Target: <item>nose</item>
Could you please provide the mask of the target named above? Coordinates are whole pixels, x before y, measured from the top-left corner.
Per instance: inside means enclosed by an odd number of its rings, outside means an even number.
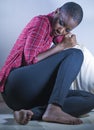
[[[65,27],[61,27],[63,28],[58,28],[57,32],[58,32],[59,35],[66,35],[67,34],[66,29]]]

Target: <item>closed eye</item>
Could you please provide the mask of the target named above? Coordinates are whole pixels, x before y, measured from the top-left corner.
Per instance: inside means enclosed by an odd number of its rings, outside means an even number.
[[[66,25],[63,20],[59,19],[59,23],[62,27],[66,27]],[[69,33],[71,30],[72,29],[66,28],[66,32]]]
[[[59,20],[59,24],[64,27],[65,25],[65,24],[60,18]]]

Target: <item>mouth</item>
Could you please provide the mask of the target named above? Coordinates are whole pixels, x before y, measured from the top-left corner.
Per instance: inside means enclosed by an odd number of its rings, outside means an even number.
[[[55,30],[54,32],[54,36],[57,36],[57,34]]]
[[[54,31],[54,36],[60,36],[62,34],[60,34],[56,31]]]

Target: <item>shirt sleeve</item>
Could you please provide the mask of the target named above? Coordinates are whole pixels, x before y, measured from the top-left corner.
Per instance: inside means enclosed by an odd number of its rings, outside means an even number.
[[[47,31],[48,25],[45,19],[43,18],[41,18],[37,17],[39,18],[34,18],[32,22],[31,23],[31,27],[28,33],[25,46],[24,49],[24,54],[25,60],[27,64],[30,64],[38,62],[38,59],[36,57],[38,54],[42,52],[43,45],[45,44],[45,38],[47,34],[48,30]]]

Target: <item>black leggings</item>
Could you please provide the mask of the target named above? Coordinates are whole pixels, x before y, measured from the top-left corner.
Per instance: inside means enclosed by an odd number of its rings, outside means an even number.
[[[62,109],[64,111],[72,115],[77,116],[84,114],[88,112],[92,109],[94,108],[94,95],[87,92],[76,90],[78,91],[73,90],[69,90],[70,87],[72,82],[73,82],[77,75],[80,70],[82,63],[83,59],[83,55],[81,51],[82,50],[74,49],[69,49],[51,56],[35,64],[15,69],[11,72],[8,78],[5,86],[5,90],[2,94],[3,97],[7,105],[14,110],[27,109],[31,109],[37,113],[38,112],[42,114],[39,115],[42,115],[44,111],[44,109],[42,109],[43,111],[40,112],[40,108],[48,104],[55,104],[59,105]]]

